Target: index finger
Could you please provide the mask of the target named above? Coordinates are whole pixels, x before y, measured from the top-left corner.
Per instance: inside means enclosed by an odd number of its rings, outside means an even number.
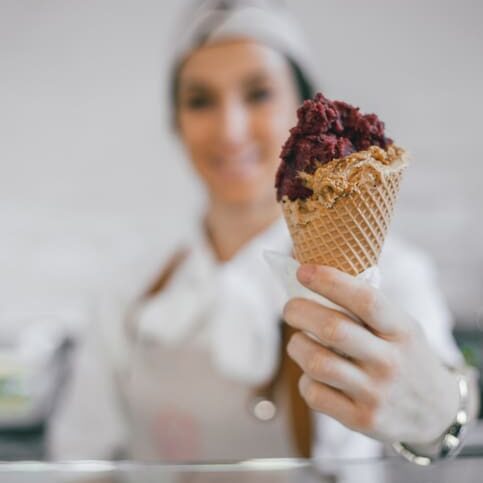
[[[298,269],[297,277],[303,285],[325,297],[354,314],[370,327],[382,335],[393,336],[400,335],[404,330],[401,321],[407,320],[407,316],[403,317],[399,308],[389,302],[382,292],[372,287],[366,282],[334,268],[320,265],[303,265]]]

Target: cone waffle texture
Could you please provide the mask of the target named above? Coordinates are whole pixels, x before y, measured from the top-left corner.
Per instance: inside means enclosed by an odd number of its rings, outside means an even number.
[[[331,266],[355,276],[377,263],[391,219],[404,168],[397,170],[386,174],[378,185],[369,184],[339,199],[332,207],[328,208],[321,204],[314,210],[309,213],[301,213],[301,205],[286,199],[282,201],[283,212],[293,241],[295,258],[302,263],[311,263]]]

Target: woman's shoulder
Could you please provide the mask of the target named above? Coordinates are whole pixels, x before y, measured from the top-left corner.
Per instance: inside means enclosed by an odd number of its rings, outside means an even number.
[[[379,267],[382,273],[390,276],[392,273],[397,272],[399,277],[403,273],[416,277],[422,272],[433,275],[434,269],[434,263],[430,254],[423,248],[395,233],[390,233],[386,239],[379,259]]]
[[[386,241],[380,257],[378,265],[381,273],[381,289],[393,300],[401,303],[411,314],[414,310],[419,313],[425,308],[437,306],[440,308],[439,312],[446,312],[444,298],[439,286],[436,268],[431,256],[421,248],[399,236],[392,234]]]
[[[144,249],[126,254],[124,258],[114,269],[110,277],[110,281],[105,288],[103,295],[109,298],[121,299],[128,304],[153,291],[160,285],[164,286],[177,267],[193,248],[193,239],[185,236],[166,243],[149,242],[145,244]]]
[[[115,346],[123,353],[127,342],[126,337],[129,331],[126,331],[140,307],[149,299],[157,295],[165,289],[182,263],[189,248],[185,241],[180,240],[161,251],[148,253],[138,257],[133,257],[130,266],[126,264],[118,274],[116,283],[103,293],[100,298],[99,308],[101,315],[97,329],[103,344],[114,348],[114,352],[119,352]]]
[[[175,280],[182,276],[187,270],[187,266],[194,270],[199,270],[199,260],[205,260],[205,263],[209,264],[212,257],[211,253],[206,244],[206,240],[203,233],[200,222],[196,222],[191,227],[168,243],[165,243],[163,249],[148,255],[149,260],[146,264],[145,276],[142,284],[137,287],[141,290],[136,293],[136,297],[148,297],[157,294],[166,288]]]
[[[186,261],[192,249],[188,244],[179,244],[171,249],[168,253],[152,272],[149,282],[140,295],[142,298],[151,297],[163,291],[170,283],[180,268]]]
[[[461,362],[461,356],[451,335],[453,323],[453,316],[446,302],[444,293],[441,289],[438,279],[438,270],[431,256],[428,252],[400,237],[392,235],[387,241],[381,254],[379,266],[381,271],[382,279],[381,289],[388,297],[411,315],[419,322],[426,334],[430,343],[437,352],[447,363],[454,364]]]

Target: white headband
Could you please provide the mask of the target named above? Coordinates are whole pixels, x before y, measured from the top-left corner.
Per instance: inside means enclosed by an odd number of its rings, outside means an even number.
[[[289,13],[282,3],[278,1],[260,0],[205,0],[196,3],[187,12],[178,29],[177,43],[172,64],[174,69],[193,50],[200,46],[226,39],[241,37],[253,39],[271,47],[286,55],[297,65],[308,82],[317,88],[319,78],[311,52],[298,25],[294,22]]]

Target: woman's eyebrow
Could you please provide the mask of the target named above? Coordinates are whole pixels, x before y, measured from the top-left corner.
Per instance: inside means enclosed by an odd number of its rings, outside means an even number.
[[[181,83],[181,89],[179,90],[182,90],[190,92],[192,91],[197,92],[205,92],[210,91],[210,87],[205,82],[197,80],[198,79],[190,79]]]
[[[265,72],[261,71],[257,71],[259,72],[254,72],[244,77],[242,84],[249,87],[253,85],[257,85],[261,83],[263,83],[270,79],[269,78],[269,77]]]
[[[206,81],[195,78],[190,78],[181,82],[180,90],[190,93],[193,92],[203,92],[201,93],[210,92],[213,90],[209,84]],[[243,87],[247,87],[249,88],[266,82],[269,80],[269,76],[265,72],[261,71],[255,71],[245,76],[241,79],[240,84]]]

